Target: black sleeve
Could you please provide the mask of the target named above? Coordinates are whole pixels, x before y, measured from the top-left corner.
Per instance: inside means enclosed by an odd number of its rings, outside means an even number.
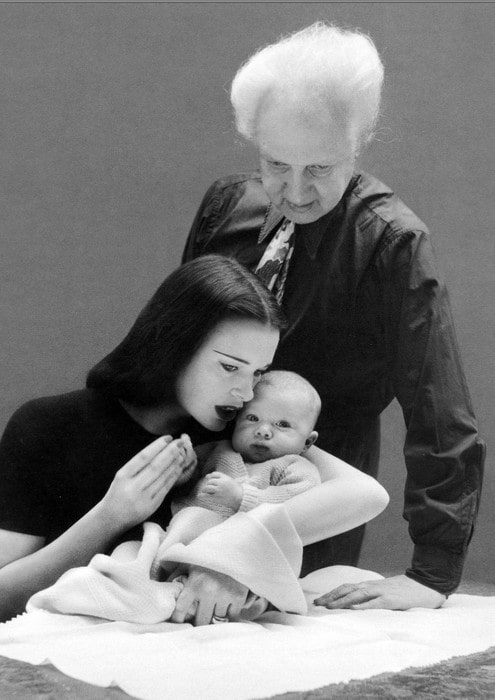
[[[405,234],[395,240],[387,251],[390,274],[389,297],[385,304],[389,314],[387,326],[392,331],[389,340],[390,360],[395,392],[403,411],[407,430],[404,449],[407,471],[404,516],[409,523],[409,532],[414,544],[414,553],[411,567],[406,572],[409,577],[442,593],[450,594],[459,584],[467,547],[472,536],[480,499],[484,458],[484,442],[480,439],[460,357],[447,291],[438,274],[433,250],[427,232],[416,234]]]
[[[47,450],[47,436],[38,419],[37,411],[28,403],[17,410],[8,422],[0,442],[0,528],[31,535],[46,536],[49,529],[50,510],[52,510],[52,500],[45,473],[51,459]]]
[[[219,198],[217,181],[210,186],[205,195],[196,214],[188,236],[182,257],[182,264],[187,262],[201,255],[204,244],[208,239],[210,230],[215,220],[215,214]]]

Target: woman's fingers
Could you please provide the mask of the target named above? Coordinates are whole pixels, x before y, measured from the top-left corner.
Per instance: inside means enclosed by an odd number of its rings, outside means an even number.
[[[138,473],[168,446],[173,440],[172,436],[166,435],[158,438],[138,453],[121,468],[120,472],[122,472],[123,476],[132,476]]]
[[[183,434],[179,437],[182,441],[183,447],[185,451],[185,456],[186,464],[190,466],[191,465],[195,466],[197,462],[197,457],[190,438],[188,434]]]
[[[228,606],[227,610],[223,613],[220,611],[218,606],[215,607],[215,617],[226,617],[230,621],[237,621],[241,619],[241,614],[243,607],[244,601],[240,599],[236,599]]]
[[[156,486],[160,487],[159,482],[162,479],[169,484],[169,488],[173,485],[182,471],[185,461],[185,451],[183,447],[182,440],[179,438],[165,445],[161,451],[149,461],[149,463],[142,466],[133,476],[139,480],[143,489],[152,489],[156,490]]]
[[[151,460],[149,464],[150,469],[147,471],[154,471],[160,473],[170,465],[179,466],[181,470],[185,457],[185,452],[180,442],[180,438],[170,443]]]
[[[343,584],[326,594],[314,600],[314,605],[322,606],[331,609],[346,608],[359,603],[363,603],[373,597],[366,588],[365,584]]]
[[[158,474],[154,481],[143,489],[150,492],[149,493],[151,500],[159,501],[158,506],[170,490],[174,485],[181,472],[181,466],[175,465],[172,470],[164,473]]]
[[[192,607],[195,606],[195,591],[186,585],[180,593],[177,599],[175,609],[171,617],[172,622],[183,623],[188,620],[188,614]]]
[[[190,569],[188,578],[185,582],[184,588],[179,595],[172,618],[173,622],[180,622],[189,621],[189,615],[197,601],[195,613],[192,621],[195,626],[212,624],[214,616],[223,617],[239,616],[240,611],[248,595],[248,589],[230,577],[220,573],[193,566]],[[220,612],[226,613],[220,616]]]
[[[331,609],[344,608],[350,608],[360,610],[379,608],[398,610],[405,610],[413,607],[436,608],[440,607],[446,600],[444,595],[402,574],[397,576],[351,584],[345,584],[316,599],[314,603]]]
[[[236,606],[233,604],[226,605],[225,603],[220,603],[216,602],[214,606],[213,614],[212,619],[214,618],[226,620],[231,620],[235,615],[237,611],[237,607],[241,607],[242,606]]]
[[[212,621],[216,604],[214,600],[210,597],[202,596],[198,602],[196,613],[194,620],[194,624],[197,626],[209,625]]]
[[[161,471],[173,463],[177,462],[183,465],[187,459],[187,455],[194,454],[189,436],[184,434],[182,437],[174,440],[170,435],[160,437],[148,445],[130,460],[124,466],[120,471],[127,477],[136,476],[150,468],[156,471]]]
[[[181,438],[174,440],[169,436],[162,436],[147,446],[136,455],[117,472],[104,499],[105,505],[111,516],[123,522],[126,526],[130,526],[147,518],[157,509],[182,472],[186,453],[185,441]]]

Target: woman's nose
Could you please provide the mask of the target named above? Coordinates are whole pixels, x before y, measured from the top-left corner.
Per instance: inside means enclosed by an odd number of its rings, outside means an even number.
[[[250,401],[254,395],[252,382],[246,382],[239,386],[235,387],[232,391],[233,394],[244,403]]]
[[[304,171],[300,172],[294,171],[288,176],[286,183],[286,196],[293,204],[302,205],[306,203],[307,194],[310,187],[310,184],[305,175]]]

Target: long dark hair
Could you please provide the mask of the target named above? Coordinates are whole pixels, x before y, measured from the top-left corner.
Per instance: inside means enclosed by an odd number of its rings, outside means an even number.
[[[91,369],[87,377],[86,386],[134,405],[152,407],[175,399],[175,386],[178,375],[188,364],[207,336],[221,322],[230,318],[243,318],[255,320],[277,329],[283,329],[287,323],[273,295],[254,274],[235,260],[218,255],[207,255],[191,261],[178,268],[167,277],[141,312],[124,340],[109,354]]]

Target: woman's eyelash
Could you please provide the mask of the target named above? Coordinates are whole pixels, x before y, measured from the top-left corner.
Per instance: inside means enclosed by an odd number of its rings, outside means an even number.
[[[228,372],[233,372],[237,370],[238,368],[238,367],[233,365],[222,363],[221,362],[221,366]]]

